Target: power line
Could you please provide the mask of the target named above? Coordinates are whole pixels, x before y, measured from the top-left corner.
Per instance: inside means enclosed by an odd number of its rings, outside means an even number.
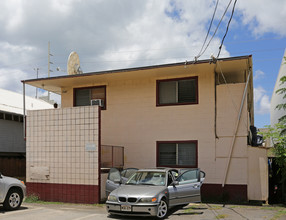
[[[38,58],[25,61],[17,63],[6,65],[1,66],[0,68],[6,67],[10,67],[14,66],[21,65],[33,62],[38,60],[42,60],[46,58],[42,57],[40,58]]]
[[[223,43],[228,32],[229,26],[232,19],[234,13],[235,7],[237,0],[235,0],[232,11],[231,16],[228,23],[226,31],[221,42],[221,44],[219,48],[219,51],[217,57],[218,58],[220,54],[222,47]]]
[[[201,46],[193,46],[191,47],[186,47],[160,48],[162,49],[157,48],[153,48],[137,50],[123,51],[112,51],[107,54],[111,54],[122,53],[132,53],[146,51],[159,51],[168,50],[187,49],[197,48]],[[31,66],[35,66],[31,64],[35,62],[35,61],[39,61],[42,60],[44,64],[40,65],[42,67],[47,67],[48,64],[43,60],[47,59],[45,57],[41,57],[39,58],[28,60],[22,61],[24,62],[15,63],[7,65],[0,65],[0,68],[6,68],[13,67],[30,63]],[[283,40],[283,38],[277,37],[273,38],[270,38],[258,39],[242,41],[228,41],[223,44],[240,44],[252,42],[268,41],[273,40]],[[257,50],[255,51],[239,52],[235,52],[236,54],[241,53],[247,53],[258,52],[262,52],[262,50]],[[285,49],[285,47],[282,48],[268,49],[265,50],[265,51]],[[60,55],[56,54],[58,55],[54,55],[54,57],[66,57],[64,54]],[[185,59],[185,56],[184,58],[181,59]]]
[[[138,63],[139,61],[146,62],[155,61],[164,60],[168,59],[185,60],[185,56],[180,56],[182,57],[164,57],[160,58],[140,59],[132,59],[112,60],[99,60],[95,61],[82,58],[81,63],[85,64],[100,63],[107,63],[111,62],[115,63],[126,62],[130,61],[133,62],[137,61]],[[232,51],[231,53],[232,55],[230,56],[236,56],[242,54],[248,54],[263,53],[273,51],[277,51],[279,50],[284,51],[285,48],[284,47],[281,47],[277,48],[272,48],[256,50],[242,51]],[[38,65],[40,68],[44,69],[49,65],[46,63],[42,65]],[[66,62],[55,62],[56,65],[66,65]],[[39,72],[39,75],[45,75],[48,73],[45,73]],[[270,58],[266,58],[264,59],[260,59],[261,61],[264,60],[270,60]],[[205,55],[202,57],[208,58],[210,58],[206,55]],[[195,58],[195,54],[191,56]],[[257,61],[258,61],[257,59],[254,60]]]
[[[233,0],[230,0],[228,5],[223,14],[215,30],[215,31],[212,36],[207,45],[201,54],[201,55],[204,54],[204,53],[210,44],[216,33],[225,15],[228,10],[229,7],[232,1]]]
[[[215,8],[213,14],[209,27],[207,33],[203,44],[200,51],[196,57],[196,59],[200,57],[201,55],[202,50],[205,45],[207,39],[212,25],[216,12],[219,1],[220,0],[217,0]]]
[[[100,63],[108,63],[112,62],[114,63],[118,62],[141,61],[143,62],[161,60],[172,59],[183,60],[186,58],[182,56],[183,57],[165,57],[159,58],[141,59],[131,59],[113,60],[99,60],[95,61],[82,59],[81,62],[81,63],[85,64]],[[232,53],[232,56],[236,55],[245,54],[249,54],[266,52],[273,51],[282,50],[286,49],[283,47],[279,48],[265,49],[260,50],[244,51],[237,51]],[[65,62],[56,62],[57,65],[67,64]],[[208,58],[207,54],[203,57]],[[192,55],[192,57],[195,57],[195,55]]]

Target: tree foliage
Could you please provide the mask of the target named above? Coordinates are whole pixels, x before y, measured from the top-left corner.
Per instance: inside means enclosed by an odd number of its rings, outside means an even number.
[[[265,139],[269,138],[272,142],[274,144],[273,151],[275,155],[275,160],[280,168],[279,172],[280,170],[282,177],[282,181],[283,183],[286,179],[286,135],[281,134],[283,133],[282,131],[286,130],[286,121],[282,120],[280,123],[274,124],[276,125],[272,127],[270,126],[266,126],[268,129],[268,131],[263,133],[263,135]]]
[[[275,160],[277,164],[279,167],[279,172],[281,172],[281,177],[282,177],[281,181],[282,185],[282,195],[284,195],[286,179],[286,114],[284,114],[280,119],[279,117],[278,123],[273,126],[274,127],[268,126],[266,126],[269,130],[263,133],[264,139],[265,139],[269,138],[272,142],[274,147],[273,146],[273,151],[275,155]],[[282,86],[278,90],[274,91],[278,94],[283,95],[283,99],[283,103],[278,104],[275,108],[281,111],[282,110],[286,111],[286,103],[284,100],[286,100],[286,87]],[[280,78],[280,85],[284,85],[286,84],[286,76],[284,76]],[[284,57],[285,62],[286,61],[286,57]],[[286,62],[283,64],[286,65]]]
[[[278,88],[280,89],[276,90],[276,94],[279,94],[283,95],[283,99],[285,99],[286,100],[286,87],[281,87],[283,88]],[[285,112],[286,108],[286,102],[285,103],[281,103],[276,106],[276,109],[280,110],[284,110]],[[286,76],[282,76],[280,79],[280,83],[282,83],[279,85],[283,85],[286,84]],[[280,124],[281,122],[285,121],[286,117],[286,115],[284,115],[280,118],[279,119]]]

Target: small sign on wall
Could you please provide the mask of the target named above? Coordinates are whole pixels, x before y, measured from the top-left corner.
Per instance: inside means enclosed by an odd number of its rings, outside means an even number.
[[[94,143],[87,143],[85,146],[85,150],[89,152],[97,151],[96,150],[96,144]]]
[[[30,176],[31,174],[30,178],[34,180],[49,180],[50,178],[50,169],[49,167],[37,166],[36,167],[32,165],[31,167],[30,165]]]

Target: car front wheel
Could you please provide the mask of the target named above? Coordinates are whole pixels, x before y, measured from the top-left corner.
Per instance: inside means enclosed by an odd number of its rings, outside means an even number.
[[[165,218],[168,212],[168,205],[165,199],[162,199],[160,202],[159,206],[158,207],[157,218],[161,219]]]
[[[22,202],[23,198],[22,192],[18,189],[10,189],[7,195],[3,204],[4,209],[7,210],[15,210],[19,208]]]

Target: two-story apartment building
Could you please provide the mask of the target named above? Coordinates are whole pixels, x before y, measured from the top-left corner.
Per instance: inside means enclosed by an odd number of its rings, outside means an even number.
[[[23,80],[23,85],[27,84],[53,92],[61,95],[61,109],[53,110],[46,112],[28,113],[27,122],[27,160],[27,184],[30,191],[40,195],[47,194],[47,186],[58,192],[63,188],[80,186],[82,190],[87,192],[90,186],[97,197],[93,200],[83,193],[81,202],[98,202],[100,191],[103,186],[100,175],[100,145],[111,145],[124,146],[125,167],[136,167],[140,168],[155,167],[199,167],[207,174],[202,190],[202,196],[211,198],[223,195],[234,200],[268,200],[268,170],[266,148],[249,146],[250,126],[254,124],[252,66],[252,56],[243,56],[211,60],[176,63],[144,67],[63,76],[39,79]],[[40,117],[51,121],[51,117],[63,120],[63,125],[55,120],[54,124],[47,121],[45,133],[35,133],[33,128],[42,126],[32,122]],[[71,174],[81,169],[81,173],[90,168],[87,161],[99,164],[91,166],[96,174],[92,181],[82,181],[89,175]],[[60,169],[50,163],[58,163],[54,158],[60,153]],[[54,125],[64,128],[62,132],[52,132]],[[91,106],[92,102],[102,103],[101,109]],[[49,200],[60,200],[55,196],[45,196]],[[41,158],[46,158],[51,155],[52,159],[41,162]],[[91,122],[91,115],[96,115],[96,120]],[[95,157],[97,161],[91,161],[90,157]],[[41,148],[34,148],[40,142]],[[60,134],[59,138],[54,138],[55,134]],[[51,145],[59,147],[59,152]],[[75,163],[85,163],[82,167]],[[45,184],[45,189],[41,188],[41,184]],[[82,137],[75,136],[81,132]],[[80,201],[73,197],[74,202]],[[46,141],[53,138],[53,142]],[[62,174],[55,174],[56,170]],[[58,176],[65,176],[61,180]],[[77,157],[84,158],[78,161]],[[59,114],[63,116],[50,116]],[[48,137],[47,132],[52,133]],[[95,123],[95,127],[90,124]],[[74,170],[69,169],[74,166]]]

